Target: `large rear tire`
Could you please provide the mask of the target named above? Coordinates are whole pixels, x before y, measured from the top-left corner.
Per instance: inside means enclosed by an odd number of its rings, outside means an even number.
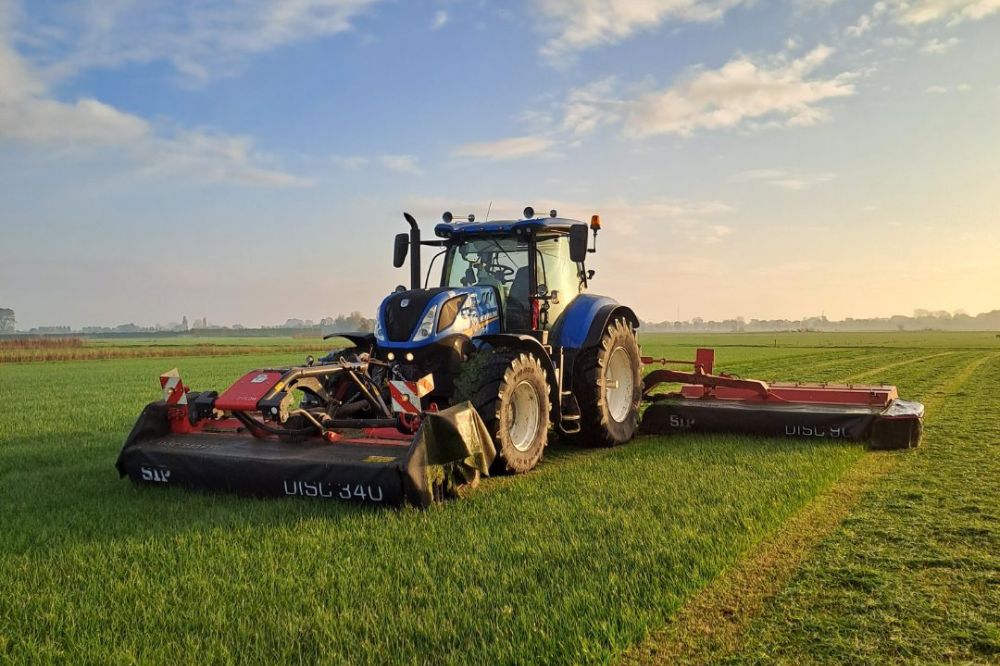
[[[545,371],[538,359],[531,354],[501,351],[492,354],[483,367],[478,387],[472,398],[473,405],[485,423],[494,441],[498,453],[491,472],[524,473],[534,468],[542,458],[547,439],[550,409],[549,390]]]
[[[629,441],[637,431],[642,390],[639,347],[632,327],[621,318],[610,322],[597,346],[582,351],[575,363],[574,391],[581,409],[581,431],[570,438],[572,442],[592,446],[615,446]]]

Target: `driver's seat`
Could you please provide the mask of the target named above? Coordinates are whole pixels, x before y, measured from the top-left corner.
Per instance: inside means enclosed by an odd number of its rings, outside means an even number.
[[[521,267],[516,272],[509,291],[505,313],[506,324],[505,328],[509,331],[526,330],[531,330],[531,311],[529,273],[528,267]]]

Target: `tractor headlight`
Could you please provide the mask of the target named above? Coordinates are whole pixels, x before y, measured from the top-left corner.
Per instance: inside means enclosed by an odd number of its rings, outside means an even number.
[[[441,307],[441,314],[438,323],[438,331],[445,331],[453,326],[461,313],[461,309],[468,298],[468,294],[461,294],[445,301]]]
[[[434,333],[435,323],[437,318],[438,306],[436,303],[427,312],[420,323],[415,334],[413,336],[413,341],[420,341],[431,337]]]

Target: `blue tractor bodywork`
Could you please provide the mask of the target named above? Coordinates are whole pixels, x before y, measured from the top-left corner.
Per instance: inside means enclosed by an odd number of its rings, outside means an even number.
[[[396,350],[414,350],[437,343],[453,335],[459,334],[470,338],[501,333],[499,296],[492,287],[473,286],[443,290],[433,296],[419,311],[419,315],[416,319],[419,325],[411,330],[407,339],[392,339],[403,337],[390,335],[383,314],[396,301],[407,301],[405,307],[421,307],[417,298],[387,296],[379,306],[376,322],[375,335],[380,348]]]
[[[611,298],[585,292],[592,274],[584,266],[589,232],[596,236],[599,220],[589,225],[572,219],[526,215],[526,219],[488,222],[456,222],[446,213],[444,222],[435,226],[436,240],[422,240],[415,220],[408,216],[411,232],[397,236],[394,263],[399,268],[410,254],[411,289],[401,288],[384,299],[377,310],[375,332],[375,356],[392,363],[398,375],[411,380],[429,373],[434,374],[435,398],[446,401],[454,388],[453,379],[470,355],[485,347],[511,349],[530,353],[539,360],[548,374],[553,424],[566,426],[564,416],[580,414],[570,390],[574,361],[581,351],[596,344],[612,320],[621,319],[634,329],[640,324],[633,311]],[[444,258],[439,286],[429,287],[421,284],[420,247],[437,248]]]

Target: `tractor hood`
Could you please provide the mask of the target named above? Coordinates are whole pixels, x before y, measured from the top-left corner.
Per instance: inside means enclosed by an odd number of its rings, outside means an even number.
[[[493,286],[473,286],[409,290],[396,292],[385,298],[381,304],[376,319],[375,335],[379,345],[383,347],[400,347],[421,346],[455,334],[463,334],[469,337],[500,331],[499,318],[500,314],[498,292]]]

